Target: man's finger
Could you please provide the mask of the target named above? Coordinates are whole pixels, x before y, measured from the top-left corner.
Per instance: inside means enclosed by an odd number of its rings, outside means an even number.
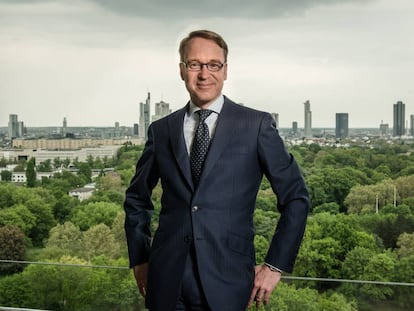
[[[259,290],[259,292],[258,290],[255,298],[256,300],[256,308],[259,308],[260,307],[260,303],[261,303],[264,297],[264,292],[263,290]]]
[[[263,303],[265,305],[267,305],[270,299],[271,292],[267,291],[265,291]]]

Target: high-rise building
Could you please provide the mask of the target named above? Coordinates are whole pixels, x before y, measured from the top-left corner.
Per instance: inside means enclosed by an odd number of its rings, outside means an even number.
[[[414,137],[414,114],[413,114],[411,115],[410,116],[410,135]]]
[[[138,136],[139,134],[139,128],[138,123],[134,123],[133,126],[133,136]]]
[[[336,127],[335,134],[336,138],[341,139],[348,137],[349,127],[348,118],[349,120],[348,113],[336,113]]]
[[[118,121],[116,123],[115,121],[114,132],[114,137],[119,137],[121,136],[120,125]]]
[[[272,116],[276,124],[276,127],[278,130],[279,126],[279,114],[277,113],[271,113]]]
[[[140,107],[139,128],[139,137],[145,139],[143,140],[147,140],[147,134],[148,128],[150,124],[150,92],[148,92],[147,97],[145,103],[140,102]]]
[[[382,120],[381,122],[380,127],[380,135],[383,136],[388,136],[389,134],[389,125],[388,123],[384,124]]]
[[[405,105],[402,101],[398,101],[394,106],[393,117],[394,122],[393,125],[393,135],[394,137],[403,136],[406,134],[405,131]]]
[[[171,109],[169,107],[169,103],[167,103],[161,100],[160,102],[155,103],[155,113],[152,117],[152,122],[162,118],[170,114],[171,113]]]
[[[308,99],[304,104],[304,136],[305,138],[309,138],[312,137],[312,113],[310,109],[310,102]]]
[[[67,120],[65,116],[62,123],[62,136],[65,137],[66,137],[67,131]]]
[[[17,124],[17,137],[23,137],[25,133],[25,131],[24,122],[22,121],[18,121]]]
[[[292,124],[292,135],[297,136],[298,132],[298,123],[297,121],[293,121]]]
[[[8,135],[10,139],[11,139],[19,137],[18,133],[19,131],[18,116],[15,114],[10,114],[9,116],[8,131]]]

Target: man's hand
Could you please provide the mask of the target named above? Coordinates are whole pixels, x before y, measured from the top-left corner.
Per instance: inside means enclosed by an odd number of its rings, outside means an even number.
[[[138,265],[133,267],[133,271],[139,290],[140,294],[144,297],[146,296],[147,284],[148,267],[148,263],[143,263],[145,264]]]
[[[259,308],[261,301],[265,305],[267,305],[269,301],[271,293],[276,286],[279,282],[281,278],[281,272],[271,271],[269,267],[263,264],[264,265],[259,265],[255,267],[255,276],[254,285],[248,305],[248,308],[252,306],[256,299],[256,308]]]

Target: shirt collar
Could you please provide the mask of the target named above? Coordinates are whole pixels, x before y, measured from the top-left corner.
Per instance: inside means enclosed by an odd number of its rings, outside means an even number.
[[[222,95],[220,95],[216,100],[212,102],[208,108],[210,110],[211,110],[219,115],[221,111],[224,103],[224,96]],[[197,106],[190,100],[188,114],[190,115],[194,113],[196,111],[201,109]]]

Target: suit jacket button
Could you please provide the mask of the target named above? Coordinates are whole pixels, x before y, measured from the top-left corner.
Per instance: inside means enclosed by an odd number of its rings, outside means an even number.
[[[191,210],[193,211],[191,212],[197,212],[198,208],[198,206],[193,206]]]

